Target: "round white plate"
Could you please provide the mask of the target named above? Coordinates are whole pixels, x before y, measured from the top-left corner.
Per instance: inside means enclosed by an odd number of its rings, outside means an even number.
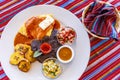
[[[5,72],[11,80],[48,80],[48,79],[44,77],[41,71],[41,63],[37,62],[31,64],[31,68],[30,71],[25,73],[20,71],[17,66],[14,66],[9,63],[9,59],[11,54],[12,54],[14,50],[13,48],[14,38],[21,25],[29,18],[33,16],[36,16],[42,14],[53,14],[54,17],[59,20],[62,24],[73,27],[75,30],[77,34],[77,37],[75,42],[72,46],[75,52],[75,54],[74,58],[72,62],[68,64],[62,64],[63,68],[63,73],[56,79],[54,80],[77,80],[82,75],[84,71],[87,66],[90,54],[90,41],[86,31],[85,30],[83,25],[77,17],[73,14],[67,10],[64,9],[56,6],[50,5],[37,5],[39,6],[34,6],[26,9],[22,11],[13,17],[9,23],[7,25],[2,35],[1,39],[0,54],[0,58],[2,66],[5,71]]]

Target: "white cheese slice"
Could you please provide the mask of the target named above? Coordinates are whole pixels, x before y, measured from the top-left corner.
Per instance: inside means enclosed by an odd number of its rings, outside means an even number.
[[[47,15],[45,19],[46,20],[43,20],[40,24],[39,22],[39,27],[40,27],[44,30],[54,22],[54,19],[49,15]]]

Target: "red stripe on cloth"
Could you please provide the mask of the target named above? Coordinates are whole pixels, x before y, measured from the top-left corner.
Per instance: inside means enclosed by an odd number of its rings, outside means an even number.
[[[83,17],[82,16],[82,12],[81,11],[80,13],[75,15],[79,18]]]
[[[120,69],[117,70],[112,73],[114,74],[110,74],[112,75],[106,77],[105,80],[111,80],[118,74],[120,74]],[[119,78],[118,80],[120,80]]]
[[[51,0],[41,0],[39,4],[44,4],[49,1]]]
[[[94,71],[101,66],[111,59],[119,53],[119,50],[118,50],[113,53],[115,54],[112,54],[107,57],[103,60],[100,62],[96,64],[98,65],[95,65],[90,69],[84,73],[81,77],[81,79],[85,77],[90,74],[90,73]],[[99,58],[98,57],[98,59],[99,59]]]
[[[94,38],[91,42],[90,40],[91,44],[90,43],[91,47],[100,42],[102,40],[98,38]]]
[[[62,0],[62,1],[56,4],[55,5],[59,6],[63,4],[69,0]]]
[[[120,10],[120,6],[118,6],[117,9]],[[120,11],[119,10],[119,12],[120,12]]]
[[[48,4],[52,4],[59,1],[54,0]]]
[[[74,1],[65,7],[63,8],[69,9],[70,8],[79,2],[84,1],[82,0],[77,0],[75,1]]]
[[[1,17],[11,12],[12,12],[17,9],[21,7],[21,6],[25,6],[23,5],[30,3],[31,0],[26,0],[28,1],[25,1],[22,3],[16,6],[15,6],[7,11],[2,13],[0,16]],[[15,12],[3,18],[4,19],[5,19],[15,13],[17,13]],[[20,9],[16,12],[22,11]],[[32,3],[37,3],[35,1]]]
[[[0,6],[4,5],[12,0],[6,0],[2,2],[1,1]]]
[[[4,19],[5,20],[7,21],[5,21],[1,24],[5,24],[9,22],[7,20],[6,19],[11,16],[13,16],[28,6],[29,5],[25,6],[23,5],[30,3],[29,2],[29,0],[27,0],[28,2],[24,2],[21,4],[15,7],[13,8],[15,9],[10,9],[9,12],[11,11],[11,12],[17,9],[18,9],[18,10],[13,13],[6,16],[1,20],[0,19],[1,23]],[[37,2],[33,2],[30,4],[28,5],[34,4]],[[5,16],[3,15],[8,14],[8,12],[6,12],[2,15]],[[21,8],[19,7],[24,6],[23,8],[19,9],[17,8]],[[11,19],[11,18],[10,17],[10,19]]]
[[[104,43],[104,45],[102,45],[97,48],[93,51],[92,51],[90,55],[92,56],[92,55],[96,54],[97,55],[97,56],[90,60],[88,64],[89,65],[96,61],[98,59],[106,54],[107,54],[107,52],[111,51],[113,49],[117,46],[119,45],[117,44],[115,44],[110,47],[101,54],[98,54],[98,55],[95,53],[101,49],[105,49],[103,48],[110,44],[111,43],[113,43],[109,41],[109,42]],[[106,43],[106,46],[105,45]]]
[[[92,38],[93,36],[88,33],[89,38]],[[94,38],[95,38],[96,37],[94,37]]]
[[[79,18],[83,17],[82,16],[82,11],[78,13],[75,15]],[[78,12],[80,9],[80,7],[81,7],[81,8],[81,9],[85,7],[89,4],[89,3],[86,5],[87,4],[83,5],[83,6],[82,8],[81,6],[81,4],[78,9],[77,7]],[[91,0],[92,3],[94,0]],[[74,13],[74,12],[73,11],[73,13]]]
[[[120,2],[120,0],[114,0],[110,3],[114,5],[119,2]]]
[[[117,65],[119,64],[120,59],[116,60],[116,62],[114,62],[107,67],[99,73],[95,75],[95,76],[90,79],[92,80],[96,80],[102,76],[106,74],[106,72],[111,72],[111,68],[112,69]]]
[[[2,6],[2,8],[0,8],[0,10],[3,10],[9,7],[18,2],[20,1],[15,0],[13,1],[12,1],[8,3],[7,4]]]
[[[0,16],[1,17],[9,13],[14,11],[15,10],[19,8],[18,6],[21,6],[27,4],[25,3],[29,3],[25,1],[24,2],[20,4],[17,6],[15,6],[12,4],[14,7],[10,9],[5,12],[3,12]],[[2,18],[5,19],[7,18]],[[28,1],[29,1],[30,0],[28,0]]]
[[[80,10],[95,0],[89,0],[87,1],[86,2],[86,3],[79,6],[72,10],[70,11],[74,13],[79,10]]]
[[[101,49],[102,49],[115,40],[109,40],[103,44],[92,51],[91,54],[92,55],[97,52]],[[103,40],[100,40],[98,43],[97,41],[94,45],[90,45],[93,46],[96,44],[99,44],[100,42],[101,41]],[[94,41],[93,40],[93,42],[94,42]]]
[[[4,72],[3,68],[1,71],[0,69],[0,74],[3,74]]]
[[[114,5],[119,2],[120,2],[120,0],[114,0],[110,3],[113,5]],[[119,10],[120,10],[120,6],[115,7]]]
[[[100,0],[106,2],[109,0]]]
[[[10,80],[7,76],[3,78],[1,79],[3,80]]]

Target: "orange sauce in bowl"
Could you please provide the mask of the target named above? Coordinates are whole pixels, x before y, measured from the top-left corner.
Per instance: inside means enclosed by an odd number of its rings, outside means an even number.
[[[59,57],[63,60],[65,61],[69,60],[72,56],[72,52],[68,47],[65,47],[61,48],[59,52]]]

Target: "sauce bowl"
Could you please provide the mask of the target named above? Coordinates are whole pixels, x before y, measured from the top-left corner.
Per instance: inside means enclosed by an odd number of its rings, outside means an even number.
[[[57,51],[57,59],[62,63],[68,63],[72,61],[74,57],[74,52],[73,48],[68,45],[64,45],[60,47]]]

